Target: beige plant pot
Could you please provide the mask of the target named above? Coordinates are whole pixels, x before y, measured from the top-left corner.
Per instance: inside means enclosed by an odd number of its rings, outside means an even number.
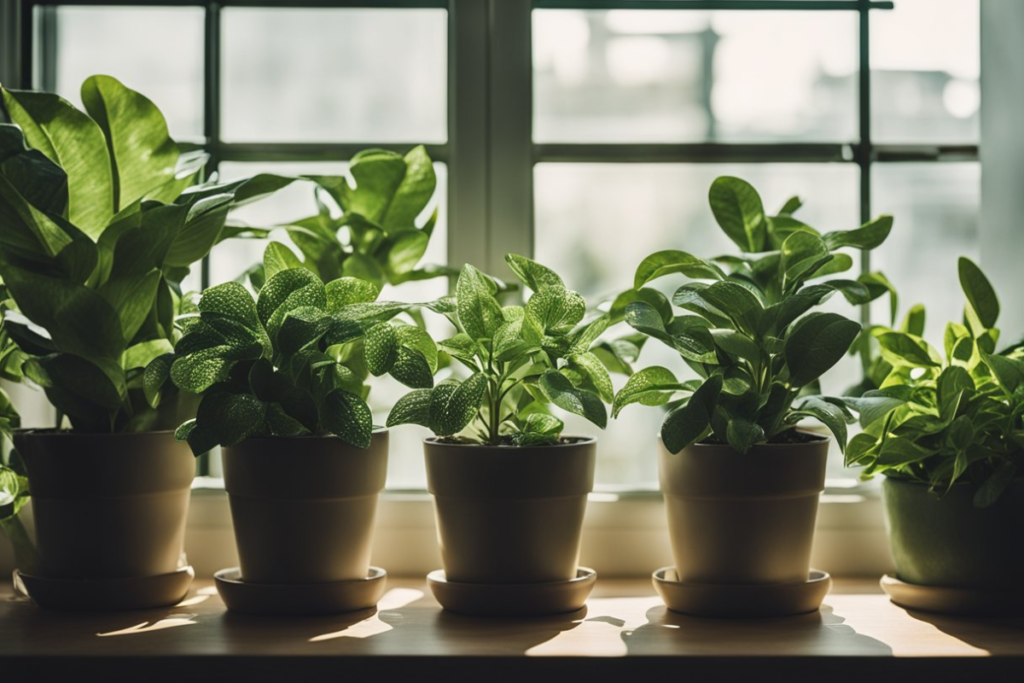
[[[425,439],[425,448],[428,489],[434,496],[439,540],[447,581],[469,583],[526,583],[568,581],[576,577],[583,519],[588,495],[593,487],[596,441],[590,438],[551,446],[516,447],[442,443],[435,439]]]
[[[235,446],[222,448],[225,485],[229,497],[243,581],[257,583],[326,583],[365,578],[368,574],[378,496],[385,486],[388,452],[388,432],[376,432],[368,449],[358,449],[333,436],[251,438]]]
[[[829,439],[822,437],[804,444],[757,444],[745,455],[726,445],[694,444],[673,455],[659,439],[659,476],[665,499],[672,550],[680,582],[749,584],[807,582],[819,495],[823,491]]]
[[[190,491],[195,471],[195,459],[187,444],[176,442],[171,431],[109,434],[78,434],[69,432],[28,430],[14,434],[13,442],[24,461],[29,476],[36,535],[38,565],[34,570],[39,576],[54,579],[109,579],[150,577],[176,572],[182,553]]]

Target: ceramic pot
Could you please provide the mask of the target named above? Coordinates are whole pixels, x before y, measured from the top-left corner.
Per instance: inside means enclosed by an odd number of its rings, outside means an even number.
[[[808,582],[810,557],[819,496],[823,490],[829,440],[809,433],[810,442],[789,444],[757,444],[745,455],[726,445],[694,444],[673,455],[659,439],[659,476],[665,499],[670,537],[677,575],[681,582],[748,584]]]
[[[179,569],[192,482],[195,474],[195,459],[187,444],[176,442],[171,431],[106,434],[78,434],[70,432],[29,430],[15,433],[13,441],[26,466],[31,488],[38,565],[32,572],[49,579],[111,579],[148,577],[169,574]]]
[[[235,446],[222,448],[225,487],[228,492],[243,581],[257,583],[328,583],[368,577],[377,499],[385,484],[388,452],[388,432],[375,432],[368,449],[359,449],[334,436],[315,436],[251,438]]]
[[[993,506],[979,509],[972,504],[976,488],[968,482],[954,484],[949,491],[940,496],[930,491],[928,485],[887,476],[882,485],[890,544],[898,578],[909,583],[936,587],[1019,590],[1024,567],[1024,479],[1013,480]]]
[[[439,540],[447,581],[459,583],[528,583],[568,581],[576,577],[583,519],[588,495],[593,487],[596,447],[595,439],[577,439],[557,445],[518,447],[444,443],[432,438],[424,440],[428,489],[434,498]]]

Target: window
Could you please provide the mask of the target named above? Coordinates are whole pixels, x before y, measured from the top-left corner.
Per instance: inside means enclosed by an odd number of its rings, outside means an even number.
[[[21,2],[21,20],[6,22],[3,73],[7,83],[55,90],[74,101],[84,76],[107,71],[152,97],[167,115],[176,139],[208,148],[215,167],[226,179],[256,172],[343,172],[352,153],[372,145],[401,150],[425,142],[438,170],[441,219],[429,260],[457,264],[469,261],[507,278],[501,256],[508,251],[528,252],[564,273],[571,285],[595,300],[628,286],[636,263],[654,249],[684,248],[707,256],[726,249],[706,207],[706,187],[723,172],[749,178],[774,207],[796,192],[805,198],[807,221],[831,229],[852,227],[884,211],[897,215],[890,249],[860,268],[885,270],[901,291],[903,304],[926,303],[933,338],[942,321],[958,315],[961,300],[952,272],[954,256],[979,250],[979,0],[500,0],[389,0],[384,2],[233,0],[103,5],[85,0],[49,4]],[[657,486],[653,439],[661,419],[656,411],[634,409],[609,427],[599,443],[598,485],[644,491]],[[218,247],[196,278],[196,285],[236,278],[261,254],[262,244],[237,241]],[[390,488],[423,489],[424,477],[416,430],[397,432],[391,457]],[[250,223],[268,225],[299,216],[312,205],[312,188],[296,186],[240,215]],[[855,381],[859,368],[853,359],[835,371],[829,389],[839,391]],[[679,364],[650,345],[640,362]],[[396,395],[396,387],[375,388],[379,409]],[[830,476],[852,480],[836,460]],[[582,421],[569,420],[572,430],[591,431]],[[885,309],[861,312],[883,322]],[[393,295],[421,298],[423,289]]]

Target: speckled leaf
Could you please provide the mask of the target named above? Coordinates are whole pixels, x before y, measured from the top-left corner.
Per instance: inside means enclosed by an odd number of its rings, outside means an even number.
[[[501,307],[493,295],[495,286],[492,280],[468,263],[461,272],[457,282],[456,291],[458,318],[465,332],[475,340],[490,338],[505,321],[503,316]]]
[[[560,276],[550,269],[526,257],[516,254],[507,254],[505,258],[506,262],[510,268],[525,285],[535,292],[546,286],[556,286],[564,289],[565,285]]]
[[[265,250],[263,259],[264,271],[264,277],[268,279],[272,278],[276,274],[285,270],[296,268],[304,268],[301,261],[290,248],[283,244],[278,242],[269,242]]]
[[[621,410],[628,405],[636,403],[647,406],[657,406],[666,404],[674,394],[684,388],[671,371],[661,366],[652,366],[640,370],[630,377],[624,386],[614,398],[613,411],[613,416],[617,417]]]
[[[568,359],[571,368],[575,369],[588,379],[596,390],[598,397],[606,403],[612,403],[614,396],[614,390],[608,370],[594,354],[588,352],[570,355]]]
[[[430,428],[431,424],[430,419],[431,389],[418,389],[408,393],[396,402],[387,419],[387,427],[392,427],[404,424],[415,424]]]
[[[143,375],[143,393],[148,404],[153,408],[158,407],[162,396],[161,391],[164,385],[169,378],[172,365],[174,361],[174,353],[167,353],[156,358],[146,366]]]
[[[669,413],[662,424],[661,433],[664,444],[671,453],[677,453],[703,436],[710,427],[712,413],[713,413],[723,386],[723,381],[721,375],[712,375],[694,392],[687,403]]]
[[[436,386],[432,394],[429,413],[431,429],[439,436],[453,435],[464,429],[476,415],[488,385],[488,377],[482,373],[475,373],[460,384],[457,380],[450,379]]]
[[[282,271],[268,279],[260,291],[256,306],[259,319],[269,333],[271,329],[271,319],[285,303],[289,309],[304,305],[326,309],[327,301],[325,287],[318,277],[310,271],[301,268]]]
[[[559,407],[570,412],[584,417],[603,429],[607,422],[607,412],[604,405],[599,397],[591,393],[577,388],[564,376],[556,371],[548,371],[540,377],[539,384],[546,397]]]
[[[411,325],[397,325],[395,329],[399,344],[420,354],[426,359],[431,375],[437,371],[438,355],[437,345],[426,331],[419,327]]]
[[[398,358],[399,352],[398,338],[393,327],[387,323],[380,323],[371,328],[366,332],[365,343],[365,352],[367,367],[373,376],[380,376],[390,371]]]
[[[232,446],[261,431],[266,411],[266,404],[249,394],[236,394],[224,392],[215,392],[204,397],[198,408],[196,418],[197,427],[188,435],[188,441],[194,453],[198,455],[209,450],[213,445]]]
[[[370,444],[372,433],[372,414],[366,403],[361,397],[340,389],[336,389],[327,395],[324,400],[321,418],[324,428],[336,435],[347,443],[359,448],[367,448]]]
[[[320,339],[331,327],[333,322],[323,309],[307,306],[303,306],[289,311],[284,316],[277,337],[277,347],[280,352],[286,354],[292,354],[317,343]]]
[[[211,312],[235,317],[253,329],[258,329],[261,323],[256,311],[256,304],[250,292],[242,285],[236,282],[227,282],[205,290],[199,300],[198,307],[201,312]]]
[[[433,376],[427,360],[419,351],[400,345],[397,350],[397,356],[394,363],[388,373],[405,386],[416,389],[429,388],[433,386]]]
[[[370,303],[376,301],[380,291],[374,283],[361,279],[349,277],[342,277],[326,284],[327,310],[332,313],[338,312],[344,306],[362,303]]]
[[[531,296],[527,304],[527,312],[535,316],[546,332],[554,334],[565,334],[572,330],[583,318],[586,312],[586,304],[582,296],[576,292],[553,286],[545,286]]]

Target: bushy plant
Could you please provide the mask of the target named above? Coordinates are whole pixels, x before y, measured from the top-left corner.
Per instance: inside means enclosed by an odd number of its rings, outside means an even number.
[[[980,269],[967,258],[959,259],[959,279],[967,300],[963,322],[949,322],[945,329],[942,354],[919,335],[923,325],[872,331],[888,370],[878,389],[865,394],[873,403],[861,406],[856,399],[849,403],[860,411],[861,432],[851,439],[846,455],[846,464],[864,466],[864,478],[879,474],[926,483],[941,494],[958,481],[969,481],[976,487],[974,503],[983,508],[995,502],[1024,464],[1024,354],[1018,346],[996,354],[999,332],[995,326],[1001,309],[995,291]]]
[[[582,416],[603,429],[607,422],[606,404],[612,400],[613,390],[608,369],[596,353],[597,339],[609,325],[606,314],[584,322],[587,307],[581,295],[569,289],[555,272],[527,258],[513,254],[506,257],[508,265],[531,293],[525,305],[502,306],[495,296],[499,288],[495,280],[468,264],[462,269],[457,282],[455,297],[433,307],[446,315],[457,331],[453,337],[437,342],[440,349],[467,368],[471,374],[465,379],[448,378],[431,389],[417,389],[398,400],[387,421],[388,426],[412,423],[426,426],[438,436],[470,443],[519,446],[559,443],[564,424],[553,412],[553,406]]]
[[[306,268],[278,269],[274,262],[265,262],[267,280],[256,298],[240,284],[231,281],[205,290],[193,311],[178,318],[183,333],[173,353],[156,358],[146,371],[145,381],[148,398],[156,404],[169,378],[179,389],[202,396],[195,418],[182,424],[176,437],[187,440],[196,456],[217,445],[232,446],[254,436],[291,436],[332,434],[361,449],[369,446],[373,429],[371,412],[366,403],[368,375],[389,374],[409,387],[432,388],[438,350],[428,335],[418,327],[391,320],[412,305],[377,301],[379,290],[373,283],[347,276],[325,283]]]
[[[803,418],[817,418],[833,432],[841,448],[846,444],[849,415],[841,399],[819,396],[819,378],[845,355],[861,329],[859,324],[835,312],[811,311],[839,291],[851,304],[865,304],[889,291],[888,282],[877,272],[850,279],[834,277],[854,266],[853,258],[842,249],[872,250],[884,242],[892,227],[892,218],[885,215],[854,230],[821,233],[794,217],[801,200],[792,197],[775,216],[766,213],[757,190],[741,179],[723,176],[713,182],[708,199],[719,227],[740,248],[740,254],[704,259],[682,251],[660,251],[645,258],[636,270],[633,289],[618,297],[612,310],[622,309],[625,321],[636,330],[671,347],[700,378],[682,381],[668,368],[657,366],[637,370],[615,397],[613,411],[616,416],[629,404],[661,406],[678,401],[665,419],[661,432],[664,444],[673,454],[696,442],[726,443],[744,454],[756,444],[803,439],[793,428]],[[671,274],[682,274],[693,280],[678,288],[670,301],[649,283]],[[684,311],[676,316],[672,303]]]
[[[108,76],[92,76],[81,86],[85,112],[50,93],[2,90],[3,106],[13,124],[0,124],[0,275],[5,285],[3,332],[17,347],[24,376],[43,387],[49,400],[78,432],[138,431],[167,428],[178,422],[174,402],[166,400],[162,411],[150,409],[142,399],[142,370],[155,357],[170,350],[175,340],[173,321],[181,301],[180,284],[193,264],[204,258],[218,241],[234,233],[224,227],[230,210],[289,184],[290,179],[265,175],[225,185],[198,184],[207,156],[201,152],[183,153],[169,135],[164,117],[151,101]]]

